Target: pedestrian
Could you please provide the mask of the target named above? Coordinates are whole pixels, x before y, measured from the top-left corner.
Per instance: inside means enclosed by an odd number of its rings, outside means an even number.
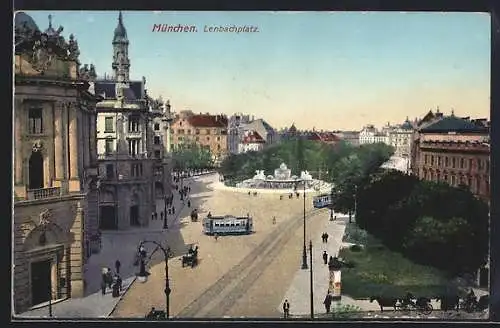
[[[172,207],[172,214],[175,214],[175,207]]]
[[[327,293],[323,303],[324,303],[325,307],[326,313],[330,313],[332,301],[332,298],[330,294],[328,293]]]
[[[328,233],[325,233],[325,243],[329,242],[328,241],[328,237],[329,237]]]
[[[121,265],[120,261],[118,259],[115,261],[115,265],[116,273],[118,274],[120,273],[120,269]]]
[[[103,275],[101,282],[101,289],[102,295],[105,295],[106,294],[106,290],[107,284],[106,286],[105,276]]]
[[[216,233],[214,233],[214,238],[217,243],[218,238],[218,234]]]
[[[120,292],[122,291],[122,280],[121,276],[117,274],[116,277],[116,283]]]
[[[326,251],[324,251],[322,255],[322,256],[325,266],[328,262],[328,255]]]
[[[283,302],[283,306],[284,318],[286,318],[284,319],[289,318],[290,306],[290,304],[287,299],[286,299],[284,303]]]
[[[296,196],[297,200],[300,196],[300,195],[297,191]]]
[[[277,224],[276,223],[276,218],[274,215],[272,221],[273,225]]]
[[[321,236],[322,242],[323,243],[325,243],[325,234],[324,232]]]
[[[151,215],[151,220],[154,220],[154,211]]]
[[[187,204],[189,209],[191,207],[191,203],[189,199],[188,198]]]
[[[160,215],[161,220],[165,219],[164,218],[164,212],[162,211],[161,210]]]
[[[110,268],[107,268],[106,279],[108,286],[111,290],[112,287],[113,279],[112,273]]]
[[[284,199],[283,198],[283,195],[280,195],[280,200]]]
[[[158,218],[158,214],[155,210],[154,217],[154,219],[157,220]]]

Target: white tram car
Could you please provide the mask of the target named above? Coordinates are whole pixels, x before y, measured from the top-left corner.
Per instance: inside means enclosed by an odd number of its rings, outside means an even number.
[[[202,222],[203,232],[208,235],[212,235],[217,234],[217,235],[234,234],[249,234],[253,232],[253,221],[251,217],[247,216],[237,217],[230,215],[224,216],[213,216],[205,217]]]

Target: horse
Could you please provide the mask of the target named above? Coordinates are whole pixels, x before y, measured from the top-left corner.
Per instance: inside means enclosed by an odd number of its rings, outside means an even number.
[[[399,301],[397,298],[393,297],[385,297],[378,296],[374,296],[370,297],[370,303],[371,303],[376,300],[379,305],[382,313],[384,311],[383,308],[386,307],[393,307],[394,311],[398,310],[397,309],[397,305]]]

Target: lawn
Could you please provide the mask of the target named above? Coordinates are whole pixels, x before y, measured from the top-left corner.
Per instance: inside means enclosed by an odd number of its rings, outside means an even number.
[[[354,224],[350,224],[346,230],[346,237],[343,241],[365,245],[362,249],[357,251],[350,248],[343,248],[338,255],[345,261],[353,264],[353,268],[343,268],[342,273],[342,293],[357,299],[366,299],[372,296],[388,296],[400,297],[410,292],[417,296],[434,297],[442,295],[447,286],[448,278],[441,272],[434,268],[416,264],[405,258],[401,254],[391,251],[374,238],[358,228]]]

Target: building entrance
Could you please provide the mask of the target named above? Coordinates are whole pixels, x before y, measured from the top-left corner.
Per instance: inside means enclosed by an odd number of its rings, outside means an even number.
[[[113,230],[117,229],[117,223],[115,209],[116,211],[115,206],[100,206],[100,213],[99,228],[103,230]]]
[[[52,297],[51,292],[51,260],[44,260],[46,261],[33,262],[31,265],[31,282],[32,304],[33,306],[41,303],[46,302]]]
[[[130,225],[133,226],[138,226],[140,225],[139,220],[139,206],[137,205],[132,205],[134,206],[130,206]]]

